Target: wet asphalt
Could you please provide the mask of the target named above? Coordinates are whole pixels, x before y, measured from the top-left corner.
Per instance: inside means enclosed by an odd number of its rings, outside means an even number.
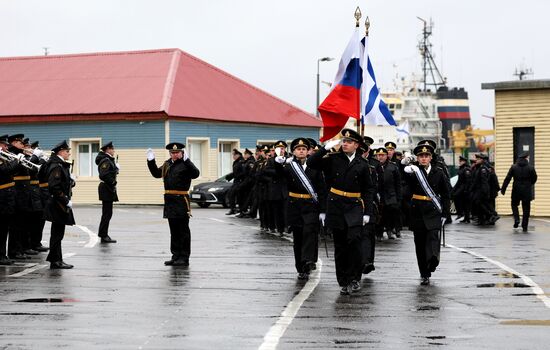
[[[550,340],[550,220],[532,220],[529,233],[513,230],[511,218],[504,217],[494,226],[481,228],[457,223],[447,226],[446,239],[448,246],[442,249],[442,261],[429,286],[420,286],[411,232],[405,231],[401,239],[378,242],[375,271],[363,278],[361,291],[350,296],[340,296],[334,270],[333,249],[329,241],[329,259],[321,243],[319,268],[307,284],[296,279],[290,237],[260,233],[257,220],[225,216],[226,210],[217,208],[194,209],[191,221],[192,249],[190,267],[166,267],[162,263],[170,257],[168,224],[162,217],[162,207],[116,207],[109,232],[118,243],[109,245],[97,243],[95,237],[101,212],[100,206],[76,206],[75,215],[79,227],[68,227],[63,244],[65,261],[76,266],[71,270],[49,270],[44,254],[11,267],[0,267],[0,349],[252,349],[276,347],[280,349],[419,349],[434,348],[457,349],[549,349]],[[48,224],[43,239],[49,239]],[[302,304],[295,301],[306,295]],[[284,309],[287,317],[279,318]]]

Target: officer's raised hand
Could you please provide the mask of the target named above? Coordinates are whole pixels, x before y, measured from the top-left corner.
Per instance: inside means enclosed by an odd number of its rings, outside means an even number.
[[[326,149],[324,150],[329,150],[338,145],[341,143],[341,140],[339,139],[335,140],[332,140],[327,142],[324,147]]]
[[[148,148],[147,151],[147,160],[150,161],[154,160],[155,159],[155,155],[152,149],[150,148]]]

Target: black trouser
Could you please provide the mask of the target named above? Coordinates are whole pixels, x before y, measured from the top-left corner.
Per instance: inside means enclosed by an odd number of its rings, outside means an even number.
[[[191,233],[189,227],[189,217],[185,218],[169,218],[168,220],[170,229],[171,239],[170,244],[170,248],[172,255],[172,260],[177,260],[179,259],[188,260],[190,255],[191,247]]]
[[[401,227],[401,215],[399,206],[396,204],[392,205],[382,205],[381,221],[379,225],[377,225],[376,234],[381,238],[385,229],[388,234],[388,238],[392,230],[396,229]]]
[[[65,223],[52,222],[51,224],[50,247],[49,253],[46,260],[50,262],[56,262],[63,261],[62,250],[62,246],[61,244],[64,236],[65,230]]]
[[[304,227],[298,226],[292,226],[291,228],[293,235],[293,247],[295,259],[295,265],[297,272],[309,272],[308,268],[306,265],[310,263],[315,263],[317,260],[316,254],[318,249],[318,227],[315,225],[305,225]]]
[[[102,201],[102,215],[98,231],[98,236],[103,238],[107,236],[108,236],[109,224],[112,217],[113,209],[113,202],[111,201]]]
[[[21,211],[20,209],[16,209],[10,227],[9,232],[10,238],[8,244],[8,255],[12,257],[19,253],[21,253],[26,249],[28,249],[29,235],[29,212]]]
[[[462,213],[464,217],[464,220],[468,221],[470,220],[471,210],[471,205],[470,196],[467,194],[462,194],[459,196],[462,209]]]
[[[413,230],[417,261],[421,277],[431,277],[431,272],[434,272],[439,263],[440,249],[439,230]]]
[[[269,224],[270,224],[269,228],[274,229],[276,228],[279,233],[283,233],[285,228],[285,205],[286,205],[284,200],[268,200],[269,212],[269,220],[270,218]]]
[[[361,234],[362,226],[360,226],[342,229],[332,228],[334,240],[335,253],[335,263],[337,280],[340,286],[343,287],[349,285],[352,280],[356,280],[361,274],[362,269],[361,260]]]
[[[267,201],[263,199],[258,199],[258,209],[260,220],[260,226],[263,228],[269,228],[269,213],[268,208]]]
[[[30,224],[30,237],[29,248],[33,249],[42,245],[41,243],[43,234],[43,230],[45,225],[45,219],[43,219],[43,211],[32,212],[32,221]]]
[[[521,201],[523,215],[521,224],[522,228],[527,228],[529,220],[530,214],[531,201],[529,200],[512,199],[511,204],[512,209],[513,213],[514,221],[519,224],[520,220],[519,215],[519,210],[518,206]]]
[[[6,255],[7,257],[7,242],[10,225],[11,218],[10,215],[0,215],[0,259],[5,257]]]
[[[231,209],[233,210],[235,209],[237,204],[239,191],[240,187],[240,183],[233,183],[233,184],[227,193],[226,196],[228,196],[228,202]]]
[[[475,203],[477,210],[478,220],[480,224],[486,224],[489,219],[493,214],[493,211],[490,206],[490,200],[489,198],[485,198],[483,199],[476,199]]]
[[[375,234],[376,230],[374,224],[367,224],[363,226],[361,237],[361,264],[364,268],[365,264],[374,263],[375,253],[375,241],[376,243]]]

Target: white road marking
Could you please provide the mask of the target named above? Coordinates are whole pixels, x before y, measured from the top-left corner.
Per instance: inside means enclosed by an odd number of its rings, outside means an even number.
[[[129,213],[130,211],[126,209],[122,209],[118,208],[115,210],[121,212],[125,213]]]
[[[284,334],[286,330],[290,325],[304,302],[306,301],[319,283],[322,266],[322,261],[320,258],[317,263],[317,270],[315,270],[308,281],[301,290],[298,295],[294,297],[290,303],[285,308],[276,322],[264,337],[264,341],[259,348],[261,350],[276,349],[280,339]]]
[[[533,218],[533,220],[536,220],[541,221],[546,223],[550,223],[550,220],[541,219],[537,218]]]
[[[89,235],[89,240],[87,244],[83,246],[85,247],[83,248],[91,248],[95,246],[98,242],[99,241],[99,237],[96,234],[86,227],[81,225],[74,225]]]
[[[498,261],[489,258],[473,251],[455,246],[451,244],[446,244],[446,246],[474,256],[482,259],[490,263],[495,265],[504,270],[510,273],[514,274],[518,276],[523,280],[526,285],[530,286],[533,292],[544,304],[548,308],[550,308],[550,298],[547,297],[543,289],[529,277],[520,273],[504,264]]]

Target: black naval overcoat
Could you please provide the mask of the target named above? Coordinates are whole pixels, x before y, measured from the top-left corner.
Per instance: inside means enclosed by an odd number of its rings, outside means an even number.
[[[289,196],[287,200],[288,205],[286,209],[287,213],[286,219],[289,226],[295,226],[302,227],[308,225],[317,225],[319,221],[319,213],[326,213],[326,202],[327,190],[322,171],[311,168],[306,166],[305,173],[318,197],[318,201],[316,204],[313,199],[308,199],[296,198]],[[287,188],[289,192],[308,195],[309,193],[292,168],[291,164],[280,164],[275,162],[276,169],[281,172],[286,179]],[[293,157],[292,161],[302,167],[299,161]]]
[[[439,212],[432,201],[420,200],[412,199],[410,217],[409,229],[413,231],[436,230],[442,227],[441,218],[447,216],[450,212],[450,195],[447,177],[442,169],[432,164],[430,172],[426,175],[425,169],[415,161],[413,164],[418,166],[425,175],[430,186],[433,190],[440,198],[442,209],[442,213]],[[414,173],[407,174],[407,180],[410,188],[413,195],[427,196]]]
[[[15,189],[13,185],[13,175],[17,170],[19,166],[20,166],[16,160],[7,161],[0,159],[0,188],[0,210],[0,216],[5,216],[13,214],[15,209]]]
[[[52,155],[47,163],[43,166],[47,167],[48,189],[50,195],[44,209],[44,217],[47,221],[65,224],[66,225],[75,225],[75,220],[73,214],[72,208],[67,206],[72,196],[72,187],[74,186],[74,182],[71,178],[70,173],[70,168],[71,164],[65,161],[56,155]]]
[[[118,169],[116,166],[115,159],[108,154],[102,151],[100,151],[96,157],[95,162],[98,167],[99,177],[101,181],[98,186],[98,193],[100,201],[114,202],[118,201],[117,188],[116,189],[117,181]]]
[[[511,166],[503,183],[502,188],[502,192],[505,192],[511,180],[514,180],[512,191],[512,200],[517,201],[526,200],[530,201],[534,199],[533,186],[537,180],[537,174],[533,166],[524,158],[520,158],[517,163]]]
[[[174,162],[170,159],[166,160],[161,167],[157,167],[155,159],[147,162],[149,170],[153,177],[158,178],[163,178],[165,191],[188,191],[192,180],[200,176],[200,172],[190,159],[185,160],[179,159]],[[174,194],[170,194],[164,193],[164,210],[163,217],[168,219],[177,218],[188,218],[190,214],[190,204],[188,195]]]
[[[402,195],[401,178],[399,169],[397,165],[388,160],[385,164],[379,163],[376,168],[376,171],[378,175],[379,186],[378,191],[380,195],[380,200],[383,205],[390,206],[392,205],[397,206],[401,205]]]
[[[307,163],[308,167],[315,169],[322,170],[324,174],[326,183],[329,190],[328,194],[325,225],[330,228],[341,229],[363,226],[363,215],[368,215],[374,220],[373,201],[376,191],[369,168],[368,161],[361,157],[360,152],[356,152],[354,159],[350,162],[346,154],[341,150],[337,152],[328,153],[323,147],[320,150],[308,158]],[[330,188],[351,193],[361,193],[361,197],[357,198],[341,196],[330,192]]]

